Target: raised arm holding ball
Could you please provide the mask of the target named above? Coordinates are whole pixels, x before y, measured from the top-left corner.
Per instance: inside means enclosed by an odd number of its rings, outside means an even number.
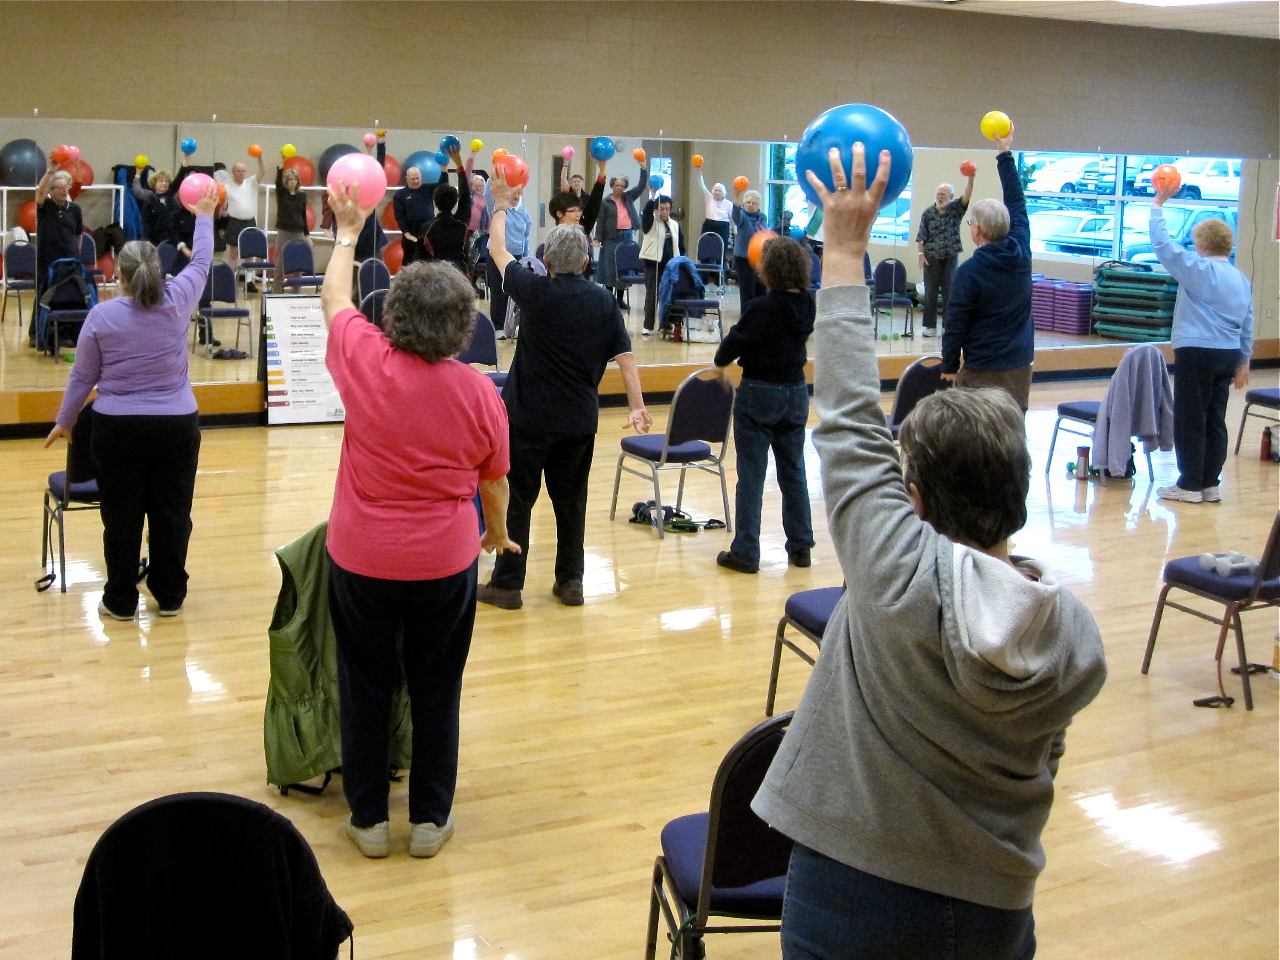
[[[854,144],[852,176],[847,179],[839,152],[831,150],[834,192],[809,173],[825,212],[824,285],[817,295],[814,440],[821,462],[829,529],[848,589],[833,613],[806,692],[752,807],[763,820],[795,841],[787,882],[781,939],[784,960],[877,960],[955,955],[998,960],[1026,960],[1036,950],[1032,909],[1036,878],[1046,863],[1040,835],[1050,811],[1067,725],[1101,688],[1106,671],[1100,634],[1088,610],[1038,561],[1010,554],[1010,539],[1025,523],[1031,464],[1020,408],[1003,389],[941,390],[921,401],[901,426],[901,460],[884,422],[870,303],[861,263],[889,176],[890,153],[882,153],[875,180],[868,186],[861,144]]]

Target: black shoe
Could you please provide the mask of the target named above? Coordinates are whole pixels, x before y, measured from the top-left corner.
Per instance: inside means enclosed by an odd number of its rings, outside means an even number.
[[[583,587],[581,580],[570,580],[556,583],[553,587],[552,593],[566,606],[580,606],[584,604]]]
[[[246,293],[256,294],[260,292],[259,289],[254,281],[250,281],[246,287]]]
[[[758,564],[750,564],[736,557],[730,551],[721,551],[717,557],[717,564],[722,567],[746,574],[753,574],[758,573]]]
[[[811,553],[808,547],[789,553],[789,561],[792,566],[803,568],[807,568],[811,566]]]
[[[513,610],[521,609],[522,605],[521,591],[517,589],[506,589],[495,587],[490,583],[477,586],[477,601],[498,607],[502,609]]]

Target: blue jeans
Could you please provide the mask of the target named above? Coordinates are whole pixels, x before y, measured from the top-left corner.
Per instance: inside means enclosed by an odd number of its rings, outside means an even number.
[[[1016,910],[993,908],[885,880],[836,861],[796,843],[790,864],[782,922],[782,955],[787,960],[1032,960],[1036,948],[1032,907]]]
[[[804,461],[805,427],[809,411],[809,395],[806,383],[781,385],[743,378],[738,390],[734,407],[734,427],[738,477],[736,487],[735,516],[736,529],[729,553],[748,564],[758,564],[760,555],[759,536],[764,483],[768,464],[768,451],[773,450],[778,484],[782,495],[783,524],[788,554],[814,547],[811,513]]]

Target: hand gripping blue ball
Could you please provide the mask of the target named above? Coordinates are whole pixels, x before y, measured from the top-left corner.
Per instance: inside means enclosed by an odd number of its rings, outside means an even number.
[[[453,135],[446,135],[441,139],[439,147],[440,151],[447,153],[454,148],[460,148],[461,144],[460,139]]]
[[[181,142],[180,149],[183,154],[189,156],[195,153],[197,149],[197,144],[195,140],[191,138],[186,138]]]
[[[590,154],[596,161],[605,162],[613,158],[616,152],[615,146],[612,140],[608,137],[601,136],[593,139],[590,144],[589,149]]]
[[[896,118],[879,108],[865,104],[846,104],[828,110],[815,119],[805,131],[797,149],[796,162],[797,179],[806,197],[820,206],[821,201],[807,179],[806,171],[812,170],[829,191],[834,189],[828,153],[831,147],[838,148],[847,177],[852,177],[852,147],[855,142],[863,142],[865,149],[868,183],[874,178],[881,150],[889,150],[891,158],[889,181],[880,205],[884,209],[896,200],[910,180],[913,163],[913,150],[906,130]]]

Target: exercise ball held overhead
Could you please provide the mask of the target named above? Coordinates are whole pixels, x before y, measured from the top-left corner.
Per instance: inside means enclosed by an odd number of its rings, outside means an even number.
[[[1181,175],[1179,169],[1173,164],[1160,164],[1153,172],[1151,180],[1153,188],[1157,191],[1163,191],[1167,189],[1177,189],[1181,184]]]
[[[69,157],[67,145],[57,145],[51,152],[51,159],[56,163],[64,163]]]
[[[258,144],[250,144],[248,148],[248,153],[251,158],[260,158],[262,154],[262,147]]]
[[[148,156],[144,154],[138,154],[135,158],[135,164],[137,168],[145,168],[149,162]]]
[[[771,230],[760,230],[753,234],[750,240],[748,250],[748,260],[753,269],[758,267],[765,244],[779,235]]]
[[[665,177],[660,174],[654,174],[649,177],[649,184],[656,190],[660,191],[665,184]]]
[[[525,186],[529,180],[529,170],[524,160],[520,157],[508,154],[498,160],[495,164],[495,168],[500,169],[508,185],[515,187]]]
[[[644,164],[646,159],[646,154],[643,148],[635,148],[632,152],[633,157],[639,164]]]
[[[563,159],[567,161],[572,160],[575,154],[575,149],[571,146],[566,146],[562,148],[561,155]]]
[[[451,149],[460,149],[461,144],[459,138],[453,135],[446,135],[440,140],[439,149],[447,154]]]
[[[695,168],[701,168],[703,164],[703,159],[702,155],[694,154],[691,159],[692,163]]]
[[[733,182],[733,186],[735,190],[740,192],[748,189],[750,185],[749,179],[745,176],[740,175],[735,178]]]
[[[354,184],[359,186],[358,203],[363,210],[372,209],[385,196],[387,189],[387,180],[381,165],[372,156],[357,152],[338,157],[331,165],[327,173],[326,182],[330,188],[335,188],[342,181],[349,187]]]
[[[976,175],[976,165],[973,161],[965,160],[960,166],[960,172],[962,176],[969,177]]]
[[[502,158],[510,154],[506,148],[499,147],[493,151],[492,159],[495,164]]]
[[[434,158],[441,168],[447,168],[450,158],[447,152],[440,150],[434,154]]]
[[[195,153],[197,149],[197,142],[191,138],[185,138],[180,145],[180,150],[184,155],[189,156]]]
[[[286,143],[281,150],[281,156],[285,159],[290,159],[296,156],[296,147],[292,144]]]
[[[317,164],[317,173],[322,182],[328,182],[328,173],[334,162],[343,156],[361,152],[357,147],[346,143],[338,143],[326,148],[322,154]]]
[[[980,123],[981,132],[988,139],[994,140],[1008,135],[1012,129],[1012,125],[1008,115],[1000,111],[991,111],[984,115]]]
[[[484,148],[484,142],[478,138],[474,138],[469,145],[472,152],[478,152]]]
[[[829,155],[830,148],[837,147],[847,175],[852,173],[852,147],[855,142],[864,143],[868,181],[874,177],[880,153],[887,149],[891,157],[889,181],[880,205],[884,207],[894,202],[910,180],[913,164],[913,149],[906,131],[900,122],[886,111],[868,104],[845,104],[826,111],[812,122],[802,136],[796,153],[796,177],[808,200],[820,205],[821,201],[805,174],[811,169],[830,192],[834,190]]]
[[[589,151],[593,159],[600,162],[605,162],[612,159],[616,153],[616,149],[610,137],[601,136],[593,139],[590,144]]]
[[[16,187],[32,187],[36,186],[47,168],[47,160],[39,145],[33,140],[24,138],[11,141],[0,148],[0,180],[4,185]]]
[[[216,185],[214,180],[204,173],[197,172],[191,174],[184,178],[179,189],[179,199],[187,210],[192,211],[210,186]]]

